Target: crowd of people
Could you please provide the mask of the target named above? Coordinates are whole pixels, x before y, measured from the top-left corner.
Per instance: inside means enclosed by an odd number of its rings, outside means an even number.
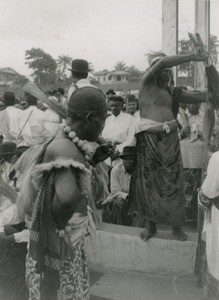
[[[217,294],[219,274],[218,237],[218,193],[216,183],[219,179],[218,173],[210,171],[214,168],[214,163],[210,163],[206,179],[201,189],[201,176],[200,155],[188,162],[188,157],[191,153],[191,147],[196,147],[203,152],[203,115],[200,109],[201,103],[214,96],[209,92],[188,91],[184,88],[175,87],[171,67],[190,61],[205,61],[208,57],[202,48],[194,54],[169,56],[162,55],[155,57],[141,81],[138,99],[130,93],[124,97],[117,95],[112,88],[105,94],[88,80],[89,65],[87,61],[80,59],[73,60],[71,69],[73,81],[66,94],[62,87],[47,93],[47,104],[30,93],[25,92],[25,101],[17,103],[15,94],[10,91],[4,92],[0,115],[0,184],[1,188],[0,203],[0,249],[2,257],[10,257],[5,262],[3,258],[0,263],[7,266],[13,261],[20,293],[15,299],[43,300],[56,299],[89,299],[89,279],[86,256],[84,248],[84,236],[91,235],[100,220],[96,209],[101,210],[103,222],[122,225],[146,227],[140,236],[145,242],[157,233],[157,224],[169,224],[177,239],[184,241],[188,238],[182,227],[186,220],[197,221],[199,188],[199,205],[205,210],[211,210],[213,226],[208,225],[210,221],[205,219],[204,230],[207,234],[206,244],[202,248],[201,254],[207,253],[206,270],[213,278],[215,290],[209,288],[208,296]],[[49,105],[50,101],[66,110],[66,119],[60,116],[59,111]],[[217,160],[217,151],[210,160]],[[215,192],[209,187],[213,183]],[[11,276],[7,270],[9,281]],[[208,284],[203,280],[203,285]]]

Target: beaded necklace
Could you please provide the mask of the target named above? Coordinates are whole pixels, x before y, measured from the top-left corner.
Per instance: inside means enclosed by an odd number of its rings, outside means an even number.
[[[66,125],[67,124],[63,123],[61,125],[60,123],[60,128],[65,132],[70,140],[85,154],[85,159],[86,157],[88,164],[89,162],[89,169],[91,169],[92,171],[93,167],[91,161],[91,157],[93,153],[93,150],[91,146],[87,141],[79,139],[76,134],[75,131],[71,130],[71,127]]]

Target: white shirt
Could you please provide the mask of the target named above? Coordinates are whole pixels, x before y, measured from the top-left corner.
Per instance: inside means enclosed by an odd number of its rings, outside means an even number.
[[[118,116],[111,115],[106,119],[105,126],[102,133],[103,138],[104,138],[111,141],[115,143],[119,143],[120,144],[116,146],[116,148],[120,153],[122,152],[124,147],[127,146],[132,145],[133,143],[134,136],[135,132],[135,121],[133,117],[129,114],[121,112]]]
[[[111,177],[110,190],[111,188],[111,193],[114,193],[119,191],[124,193],[125,199],[127,195],[128,195],[130,186],[131,175],[126,172],[125,168],[123,163],[120,164],[112,168],[110,179]]]
[[[88,87],[92,87],[97,88],[96,86],[92,85],[88,79],[83,79],[79,80],[76,84],[73,82],[70,87],[68,91],[67,101],[68,99],[68,102],[73,92],[78,88]]]
[[[68,105],[67,98],[63,96],[62,96],[60,103],[62,105],[67,109],[67,105],[68,107],[67,103]]]
[[[60,119],[58,115],[53,110],[48,107],[46,111],[43,112],[44,116],[44,126],[45,130],[48,134],[48,137],[51,138],[55,136],[60,126]]]
[[[20,130],[22,130],[22,133],[21,133],[23,140],[27,146],[31,146],[37,144],[42,143],[46,141],[46,138],[44,130],[44,112],[40,110],[35,106],[31,106],[26,109],[26,110],[22,111],[22,113],[20,117],[19,124]]]
[[[22,110],[18,109],[13,106],[9,106],[4,110],[0,112],[0,134],[3,135],[4,141],[11,141],[15,142],[18,137],[20,131],[19,126],[19,120],[22,113]]]

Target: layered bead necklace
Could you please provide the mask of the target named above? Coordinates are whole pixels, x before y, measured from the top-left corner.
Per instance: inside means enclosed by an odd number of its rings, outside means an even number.
[[[65,132],[70,140],[84,153],[87,160],[89,164],[89,168],[92,169],[93,169],[93,167],[91,163],[91,159],[90,158],[93,152],[93,149],[89,143],[84,140],[79,139],[76,134],[75,131],[71,130],[71,127],[66,125],[67,124],[64,123],[60,124],[60,128]]]

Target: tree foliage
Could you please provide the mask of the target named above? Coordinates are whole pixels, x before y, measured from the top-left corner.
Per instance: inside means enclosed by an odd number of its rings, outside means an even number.
[[[25,60],[26,60],[25,64],[27,64],[29,68],[33,70],[32,76],[33,76],[35,81],[39,84],[43,85],[52,83],[52,82],[56,81],[57,77],[56,75],[57,65],[56,61],[52,57],[52,56],[44,52],[42,49],[38,48],[33,48],[25,51]]]
[[[57,76],[58,78],[62,78],[65,73],[67,69],[67,68],[71,66],[72,58],[70,56],[66,55],[60,55],[59,57],[58,55],[57,64]]]
[[[133,65],[131,66],[126,68],[126,71],[129,73],[128,78],[129,81],[132,81],[140,79],[142,77],[142,73],[144,73],[138,69]]]
[[[126,71],[126,69],[127,67],[125,62],[123,61],[116,61],[116,64],[114,66],[114,70],[115,70],[119,71],[117,70],[122,71],[120,70]]]

